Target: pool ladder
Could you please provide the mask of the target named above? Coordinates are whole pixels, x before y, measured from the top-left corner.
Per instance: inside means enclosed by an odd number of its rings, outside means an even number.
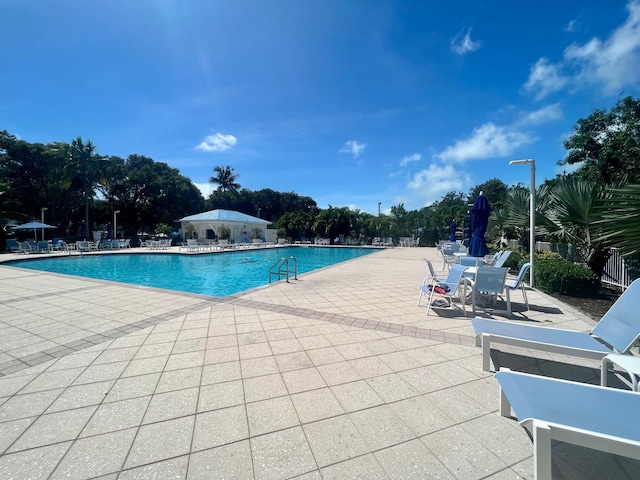
[[[274,276],[277,276],[277,280],[282,280],[280,279],[285,278],[286,282],[289,283],[289,278],[292,274],[297,281],[298,266],[298,262],[296,258],[292,256],[288,258],[283,257],[271,266],[269,273],[269,283],[271,283]]]

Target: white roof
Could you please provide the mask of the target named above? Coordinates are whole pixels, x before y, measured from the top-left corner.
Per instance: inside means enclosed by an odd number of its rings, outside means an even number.
[[[266,220],[236,211],[220,209],[217,209],[185,217],[179,220],[181,222],[214,222],[221,223],[219,222],[252,223],[256,223],[269,224],[270,222]]]

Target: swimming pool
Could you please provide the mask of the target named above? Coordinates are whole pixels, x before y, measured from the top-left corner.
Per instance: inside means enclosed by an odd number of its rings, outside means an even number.
[[[287,247],[196,255],[164,254],[146,254],[142,253],[70,256],[16,261],[9,264],[24,268],[134,284],[223,297],[268,284],[270,267],[281,258],[295,257],[298,262],[298,274],[304,273],[372,253],[375,249],[343,248]]]

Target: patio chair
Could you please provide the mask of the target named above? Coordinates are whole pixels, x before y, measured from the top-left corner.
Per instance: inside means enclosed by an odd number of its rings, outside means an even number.
[[[506,285],[507,289],[507,293],[512,290],[517,290],[519,287],[522,291],[523,297],[527,310],[529,309],[527,296],[526,291],[526,286],[524,281],[524,277],[531,267],[531,263],[525,263],[521,268],[517,276],[516,280],[512,283]]]
[[[475,267],[482,266],[483,264],[482,258],[469,256],[459,256],[458,259],[460,264],[466,266],[471,267]]]
[[[30,242],[19,242],[19,248],[18,253],[23,254],[28,254],[34,252],[35,250],[33,246]]]
[[[503,252],[504,251],[499,251],[491,255],[489,255],[485,256],[483,261],[486,267],[487,266],[493,266]]]
[[[436,274],[433,266],[430,260],[424,258],[424,261],[427,263],[429,272],[427,276],[423,279],[422,286],[428,286],[429,284],[433,284],[437,282],[443,282],[444,280],[438,278]],[[420,306],[421,300],[424,293],[429,293],[428,288],[426,291],[420,288],[420,294],[418,300],[417,305]]]
[[[529,431],[533,440],[534,458],[534,479],[552,479],[552,442],[557,441],[564,442],[612,454],[636,459],[640,459],[640,430],[634,420],[640,408],[640,395],[635,392],[580,383],[505,370],[502,370],[494,375],[500,385],[500,416],[510,416],[512,408],[519,423]]]
[[[20,245],[18,241],[14,239],[7,239],[6,242],[6,252],[9,253],[16,253],[20,251]]]
[[[50,253],[52,250],[51,245],[48,241],[44,240],[46,241],[38,241],[37,246],[37,252],[40,253]]]
[[[478,267],[476,273],[474,280],[469,281],[472,285],[472,309],[474,314],[476,313],[479,296],[488,296],[493,305],[498,297],[505,291],[506,285],[507,268],[483,267]],[[509,294],[509,290],[506,289],[507,316],[511,317],[511,307]]]
[[[465,296],[460,293],[461,289],[466,290],[466,286],[468,281],[463,275],[467,267],[460,265],[453,265],[450,270],[446,280],[435,282],[431,285],[424,285],[420,287],[422,291],[429,294],[428,304],[426,314],[428,315],[435,294],[447,299],[448,306],[452,307],[456,306],[451,299],[456,296],[460,297],[463,311],[466,318]]]
[[[451,266],[458,263],[458,257],[454,255],[454,250],[449,247],[443,247],[441,252],[443,259],[443,270],[446,268],[451,268]]]
[[[497,267],[498,268],[502,267],[512,252],[511,250],[507,250],[503,251],[499,258],[494,262],[493,267]]]
[[[584,332],[501,321],[479,318],[473,318],[472,323],[476,337],[476,346],[482,346],[484,372],[490,370],[490,350],[492,342],[525,348],[598,360],[611,353],[619,353],[626,354],[640,339],[640,318],[637,314],[638,305],[640,298],[640,278],[633,282],[610,308],[590,332]]]

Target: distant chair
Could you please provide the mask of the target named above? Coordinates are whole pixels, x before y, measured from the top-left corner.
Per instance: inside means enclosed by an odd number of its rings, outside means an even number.
[[[511,250],[505,250],[496,261],[492,266],[498,268],[502,267],[512,252]]]
[[[9,253],[13,253],[11,252],[18,253],[20,250],[20,245],[18,241],[14,239],[7,239],[6,242],[6,252]]]
[[[482,266],[483,262],[482,258],[469,256],[462,256],[458,257],[459,261],[460,264],[469,267],[475,267]]]
[[[444,246],[442,247],[441,253],[443,257],[443,270],[446,268],[451,268],[451,266],[458,263],[458,258],[454,254],[454,249]]]
[[[522,291],[523,297],[527,311],[529,308],[528,301],[526,293],[526,286],[524,281],[524,277],[531,267],[531,263],[525,263],[521,268],[519,272],[515,281],[511,284],[506,284],[507,290],[507,294],[509,290],[517,290],[519,287]]]

